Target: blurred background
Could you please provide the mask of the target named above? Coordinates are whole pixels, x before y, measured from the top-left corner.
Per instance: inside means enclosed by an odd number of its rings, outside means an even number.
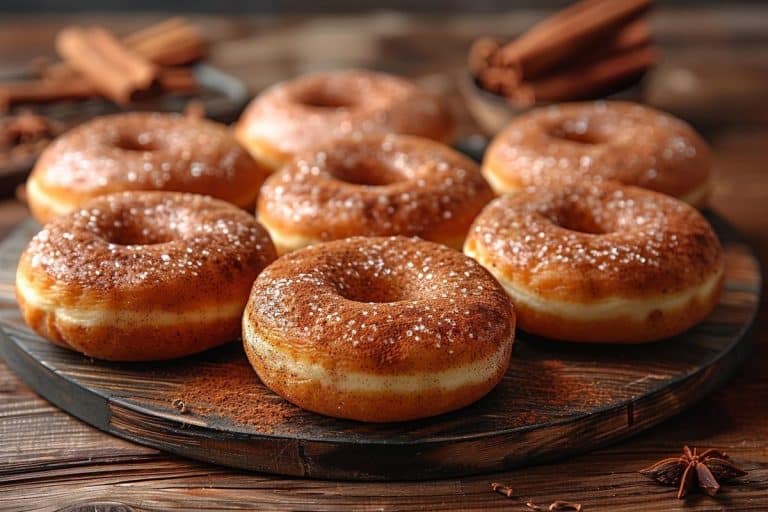
[[[314,2],[302,0],[272,1],[94,0],[5,0],[0,3],[0,81],[16,81],[39,72],[40,66],[61,61],[56,49],[56,36],[67,26],[101,26],[120,38],[163,22],[172,16],[184,16],[206,39],[205,55],[199,62],[206,68],[203,83],[216,89],[205,98],[210,116],[231,123],[251,97],[275,82],[313,71],[354,67],[369,68],[406,76],[432,91],[446,96],[459,122],[461,139],[492,135],[504,118],[520,110],[498,94],[489,94],[473,80],[467,58],[473,43],[484,36],[510,42],[543,20],[574,2],[559,0],[541,1],[439,0],[372,2],[345,0]],[[725,126],[752,126],[768,124],[768,102],[756,101],[768,92],[768,5],[764,2],[736,2],[667,0],[658,2],[643,15],[656,56],[653,64],[636,75],[627,90],[601,92],[595,97],[614,97],[609,92],[668,111],[691,122],[713,141]],[[155,97],[150,101],[118,106],[102,99],[32,105],[50,117],[63,119],[67,124],[114,109],[182,110],[193,96]],[[565,96],[562,100],[583,99]]]
[[[90,0],[38,0],[34,1],[16,0],[6,0],[0,4],[0,11],[21,11],[32,12],[44,10],[55,10],[61,12],[84,10],[113,11],[129,11],[143,10],[185,12],[296,12],[334,12],[365,11],[378,8],[428,12],[448,11],[461,12],[496,12],[516,8],[559,8],[570,3],[566,0],[423,0],[419,1],[405,0],[392,0],[384,2],[345,0],[328,0],[320,2],[307,0],[283,0],[279,1],[261,0],[200,0],[196,1],[174,0],[112,0],[108,1]],[[664,0],[663,5],[714,5],[727,3],[720,0]],[[737,2],[744,4],[762,4],[760,0]]]

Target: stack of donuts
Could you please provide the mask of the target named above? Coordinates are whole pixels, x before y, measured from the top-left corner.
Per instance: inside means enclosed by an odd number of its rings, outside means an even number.
[[[722,250],[712,228],[693,205],[702,205],[709,187],[710,158],[706,143],[683,122],[645,107],[627,103],[566,104],[533,111],[512,122],[492,143],[481,167],[449,147],[455,128],[443,102],[403,79],[381,73],[353,70],[309,75],[272,86],[253,101],[233,130],[213,122],[166,114],[129,113],[95,119],[64,134],[46,149],[26,183],[31,213],[44,225],[21,256],[17,272],[17,298],[26,323],[51,342],[95,358],[120,361],[165,360],[200,352],[241,337],[248,358],[264,385],[300,407],[327,415],[366,421],[400,421],[436,415],[468,405],[494,389],[508,368],[517,323],[528,332],[556,340],[635,344],[669,338],[702,320],[716,304],[723,276]]]

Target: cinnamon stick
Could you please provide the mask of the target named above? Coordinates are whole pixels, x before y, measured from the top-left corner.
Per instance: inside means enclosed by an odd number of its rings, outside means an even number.
[[[166,66],[176,66],[190,63],[204,57],[206,52],[206,41],[198,29],[183,18],[172,18],[166,21],[136,32],[125,37],[122,41],[126,46],[145,58],[159,65]]]
[[[647,45],[640,48],[632,49],[596,62],[572,67],[540,79],[520,84],[508,93],[517,105],[530,106],[537,102],[553,102],[594,98],[616,89],[622,84],[642,74],[658,60],[658,50]]]
[[[518,70],[506,67],[488,67],[479,74],[478,79],[485,89],[491,92],[502,95],[507,96],[511,94],[519,84],[518,81]]]
[[[483,37],[474,41],[470,48],[468,56],[468,65],[471,73],[477,77],[482,74],[482,72],[490,67],[490,62],[494,54],[501,46],[501,42],[495,38],[487,37]]]
[[[125,46],[119,41],[107,30],[100,27],[94,27],[87,30],[87,35],[96,48],[101,50],[105,58],[115,65],[121,67],[125,73],[139,89],[147,89],[154,79],[157,73],[156,67],[150,62]]]
[[[648,44],[651,40],[651,33],[649,25],[647,21],[643,19],[639,19],[622,28],[607,41],[607,46],[614,50],[626,50]]]
[[[185,18],[176,16],[150,26],[138,30],[124,37],[123,42],[127,46],[132,48],[148,39],[151,39],[168,31],[187,25],[187,21]]]
[[[525,33],[529,38],[539,32],[551,30],[551,28],[576,15],[581,13],[586,9],[591,9],[596,4],[603,2],[605,0],[579,0],[547,17],[530,28]]]
[[[176,17],[129,34],[121,40],[124,46],[157,65],[166,66],[178,66],[199,60],[206,55],[206,41],[200,32],[184,18]],[[40,74],[45,78],[62,78],[75,76],[79,73],[64,61],[43,66]]]
[[[77,27],[63,29],[56,38],[56,47],[58,52],[72,67],[80,72],[103,94],[117,103],[124,104],[129,102],[133,93],[139,90],[147,89],[157,75],[157,68],[147,60],[128,49],[104,29],[98,28],[85,29]]]
[[[628,52],[632,50],[650,45],[651,41],[651,33],[647,22],[642,19],[638,19],[600,40],[591,48],[574,57],[563,69],[583,66]]]
[[[581,51],[595,41],[635,19],[650,7],[652,0],[589,0],[580,6],[567,13],[556,18],[510,42],[497,51],[492,62],[494,66],[502,66],[520,69],[518,81],[526,80],[540,76]]]
[[[99,90],[87,79],[81,76],[65,76],[58,78],[50,78],[0,83],[0,112],[6,112],[11,105],[21,103],[44,103],[65,100],[76,100],[99,96]],[[160,89],[166,92],[187,93],[200,89],[193,71],[187,68],[169,68],[159,70],[157,82]]]
[[[92,84],[83,78],[62,80],[52,79],[18,81],[14,82],[7,82],[0,84],[0,112],[7,111],[11,104],[28,102],[41,103],[62,100],[87,98],[93,96],[96,92]]]

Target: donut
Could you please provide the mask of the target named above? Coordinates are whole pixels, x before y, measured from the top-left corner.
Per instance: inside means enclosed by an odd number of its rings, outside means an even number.
[[[504,290],[485,269],[459,252],[431,242],[405,237],[355,237],[311,246],[280,257],[256,279],[243,318],[243,340],[248,359],[265,385],[297,406],[325,415],[370,422],[387,422],[423,418],[460,408],[481,398],[498,383],[508,368],[515,328],[515,313]]]
[[[474,218],[493,197],[493,193],[473,161],[440,143],[417,137],[391,134],[383,136],[369,136],[358,140],[348,139],[298,156],[290,163],[267,179],[259,197],[257,214],[260,222],[266,227],[281,254],[315,243],[354,236],[385,236],[396,235],[415,236],[445,244],[460,250],[467,232]]]
[[[566,188],[532,190],[500,197],[491,202],[476,219],[465,243],[464,252],[489,270],[503,285],[515,305],[521,329],[548,338],[569,341],[614,343],[643,343],[667,338],[682,332],[705,318],[715,306],[722,286],[724,267],[722,248],[709,223],[695,208],[675,198],[643,189],[610,182],[593,182]]]
[[[709,192],[712,159],[708,145],[688,124],[665,113],[630,102],[608,102],[600,101],[556,105],[533,110],[513,120],[490,144],[482,165],[484,175],[497,193],[515,193],[529,187],[564,186],[581,183],[585,180],[613,180],[667,194],[694,205],[703,204]]]
[[[419,136],[447,143],[452,141],[455,126],[449,112],[440,100],[405,79],[378,72],[359,70],[344,70],[311,74],[274,85],[253,100],[237,123],[236,136],[255,158],[275,171],[290,160],[291,156],[328,142],[364,134],[401,133]]]
[[[79,208],[82,203],[96,196],[131,190],[162,190],[206,194],[232,203],[242,208],[254,208],[259,189],[269,172],[254,161],[232,136],[226,126],[202,119],[195,119],[173,114],[147,113],[121,113],[97,118],[82,124],[60,136],[43,151],[26,184],[28,203],[35,218],[42,223]]]
[[[34,331],[55,344],[100,359],[119,361],[144,361],[169,359],[202,351],[240,337],[241,318],[253,282],[260,271],[276,258],[275,250],[265,230],[246,212],[226,202],[199,195],[154,191],[110,194],[93,199],[69,214],[61,216],[45,226],[30,242],[19,261],[16,277],[17,299],[25,321]]]

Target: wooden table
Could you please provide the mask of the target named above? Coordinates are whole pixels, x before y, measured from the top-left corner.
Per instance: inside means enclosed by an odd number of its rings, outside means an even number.
[[[586,511],[768,510],[768,308],[763,305],[752,335],[754,354],[734,380],[688,412],[627,442],[556,463],[490,475],[416,483],[365,483],[307,480],[241,472],[189,461],[103,434],[60,411],[37,396],[0,363],[0,510],[56,510],[72,504],[121,503],[131,508],[113,510],[223,509],[378,510],[526,510],[523,500],[510,500],[489,490],[489,481],[511,484],[516,494],[544,505],[561,498],[582,503]],[[654,28],[666,59],[648,86],[649,102],[682,113],[702,130],[715,149],[717,177],[712,206],[741,230],[754,245],[764,266],[768,265],[768,106],[768,10],[755,6],[716,10],[659,10],[654,17]],[[254,91],[276,80],[314,69],[348,66],[370,66],[415,77],[427,86],[451,95],[465,135],[476,131],[452,85],[463,69],[464,54],[469,41],[478,34],[512,34],[545,14],[539,11],[520,11],[506,14],[451,17],[381,12],[365,16],[303,17],[241,17],[200,19],[208,33],[222,41],[213,52],[212,62],[242,77]],[[664,456],[676,454],[683,445],[724,448],[751,473],[736,485],[725,486],[716,499],[696,494],[685,500],[676,500],[672,488],[658,486],[637,474],[637,470]],[[33,56],[50,53],[55,31],[67,22],[102,22],[122,31],[157,19],[148,15],[84,17],[70,19],[61,16],[5,17],[0,21],[0,72],[20,67]],[[0,235],[26,216],[25,208],[13,200],[0,201]]]

